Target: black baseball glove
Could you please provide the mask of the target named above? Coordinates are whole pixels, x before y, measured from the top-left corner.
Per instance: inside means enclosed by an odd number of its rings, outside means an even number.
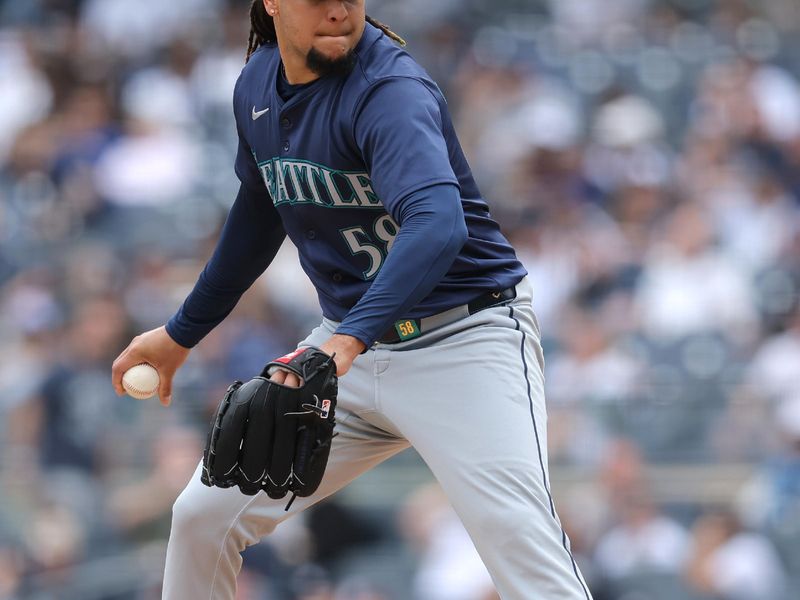
[[[260,375],[245,383],[237,381],[229,387],[213,418],[204,453],[201,480],[205,485],[226,488],[237,485],[243,494],[252,495],[263,489],[273,499],[283,498],[289,492],[293,493],[287,509],[296,496],[310,496],[318,488],[327,464],[335,422],[334,416],[337,393],[336,367],[333,358],[315,347],[306,347],[268,363]],[[269,377],[278,368],[295,373],[301,380],[300,388],[289,387],[269,381]]]

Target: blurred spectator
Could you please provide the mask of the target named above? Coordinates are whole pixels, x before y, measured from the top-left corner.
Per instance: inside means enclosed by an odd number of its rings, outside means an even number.
[[[747,383],[754,392],[773,402],[778,402],[784,399],[792,399],[800,388],[800,372],[797,368],[800,360],[800,307],[792,314],[787,330],[776,334],[766,340],[755,352],[748,372]]]
[[[684,560],[688,534],[681,525],[663,513],[654,501],[651,490],[646,480],[645,465],[638,449],[629,441],[620,440],[608,447],[602,469],[603,494],[597,494],[596,501],[602,501],[609,514],[605,517],[612,527],[597,539],[594,559],[601,577],[612,582],[643,574],[678,574]]]
[[[0,411],[9,410],[28,397],[38,388],[45,373],[46,363],[50,356],[49,344],[53,341],[54,333],[60,326],[64,317],[63,309],[55,295],[51,273],[44,269],[37,272],[33,271],[8,282],[0,298],[0,328],[7,343],[0,346]]]
[[[604,321],[599,314],[593,314],[578,307],[568,307],[562,314],[565,324],[561,329],[563,345],[550,361],[547,375],[549,382],[549,402],[602,404],[611,403],[623,404],[632,398],[636,390],[642,367],[634,357],[615,345]]]
[[[778,405],[774,417],[775,428],[779,436],[777,440],[773,440],[774,450],[741,492],[738,504],[743,518],[747,524],[769,534],[776,545],[789,572],[795,575],[800,574],[800,398],[796,396],[785,400]]]
[[[618,503],[614,508],[619,523],[599,539],[595,556],[598,567],[606,577],[613,580],[644,573],[678,573],[684,559],[688,535],[680,525],[660,512],[647,491],[642,489],[632,489],[624,496],[617,498]]]
[[[655,337],[668,339],[710,330],[723,331],[734,339],[750,339],[756,320],[752,288],[745,274],[727,257],[714,247],[714,233],[706,213],[695,204],[683,204],[676,209],[667,222],[661,244],[655,246],[645,260],[642,280],[637,293],[637,305],[642,314],[644,330]]]
[[[100,451],[109,433],[108,412],[113,409],[115,397],[108,385],[107,364],[119,347],[126,331],[126,318],[119,301],[97,297],[78,307],[63,341],[65,345],[59,360],[45,380],[38,396],[39,421],[37,446],[40,450],[40,459],[45,472],[63,468],[82,472],[87,477],[97,474],[101,463]]]
[[[17,135],[26,127],[33,124],[47,116],[52,104],[52,91],[44,74],[33,65],[22,36],[13,30],[0,30],[0,89],[5,90],[0,97],[0,162],[5,160],[11,144]]]
[[[692,540],[686,563],[685,577],[691,588],[698,593],[724,600],[771,600],[783,597],[785,576],[779,559],[769,541],[760,535],[742,530],[738,520],[730,513],[708,513],[699,518],[692,528]]]
[[[86,0],[83,3],[82,20],[87,31],[94,34],[106,47],[99,50],[113,49],[133,59],[145,56],[165,45],[176,36],[191,31],[199,21],[213,17],[218,0],[175,0],[166,5],[156,0],[139,0],[136,11],[129,11],[130,6],[123,0]]]
[[[184,135],[175,130],[160,128],[152,122],[131,120],[128,125],[126,135],[106,152],[99,161],[96,170],[96,184],[99,192],[111,202],[123,206],[157,205],[175,201],[190,195],[197,176],[198,159],[195,148]]]
[[[108,509],[112,523],[132,538],[143,541],[149,538],[161,539],[168,534],[172,505],[196,469],[198,457],[202,452],[203,439],[196,430],[183,427],[168,427],[156,433],[156,438],[150,447],[152,470],[143,480],[122,485],[112,492],[108,500]],[[154,533],[147,535],[149,529]]]
[[[128,117],[132,119],[158,125],[162,128],[189,128],[196,124],[196,106],[194,106],[189,81],[197,56],[195,49],[186,41],[179,38],[171,43],[166,53],[167,57],[163,64],[159,64],[137,71],[122,88],[123,108]]]

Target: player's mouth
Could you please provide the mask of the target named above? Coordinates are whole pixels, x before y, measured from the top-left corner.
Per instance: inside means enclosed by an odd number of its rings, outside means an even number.
[[[329,40],[334,42],[338,42],[345,43],[349,41],[351,37],[352,33],[348,34],[340,35],[318,34],[317,37],[325,40]]]
[[[316,33],[317,37],[328,38],[340,38],[345,39],[350,38],[353,34],[355,30],[351,29],[350,30],[337,32],[333,31],[329,32],[322,32]]]
[[[337,55],[340,53],[345,53],[351,50],[353,46],[353,41],[351,36],[347,35],[317,35],[317,47],[322,50],[325,54],[330,54]]]

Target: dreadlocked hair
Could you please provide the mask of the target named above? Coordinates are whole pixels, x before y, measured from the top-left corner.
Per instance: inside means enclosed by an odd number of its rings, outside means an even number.
[[[277,42],[277,38],[273,18],[267,14],[263,0],[253,0],[249,10],[251,25],[251,29],[249,35],[245,62],[249,61],[252,54],[261,46],[265,44]],[[406,41],[401,37],[390,29],[389,26],[366,15],[366,21],[375,27],[379,29],[392,40],[401,46],[406,46]]]
[[[375,27],[379,29],[386,35],[395,42],[401,46],[406,46],[406,41],[401,37],[390,29],[388,25],[374,19],[367,15],[366,17],[366,21]]]
[[[248,62],[252,54],[261,46],[268,43],[274,43],[277,41],[273,19],[267,13],[264,5],[263,0],[253,0],[250,7],[250,14],[251,28],[248,41],[248,45],[245,62]]]

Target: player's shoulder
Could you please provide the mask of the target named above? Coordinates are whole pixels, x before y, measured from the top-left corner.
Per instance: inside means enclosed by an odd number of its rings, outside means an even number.
[[[245,118],[250,108],[254,103],[260,105],[269,100],[265,96],[266,84],[265,73],[269,73],[273,70],[277,70],[281,57],[276,43],[262,45],[252,54],[247,62],[243,67],[235,84],[233,94],[233,100],[234,114],[237,120]]]
[[[417,85],[421,84],[426,87],[436,89],[436,85],[422,66],[404,49],[398,45],[380,30],[368,23],[365,28],[364,36],[357,49],[357,65],[349,83],[355,87],[365,91],[388,81],[404,81],[411,85]]]
[[[280,55],[277,44],[273,43],[269,43],[261,46],[252,54],[247,62],[242,69],[235,89],[235,93],[239,93],[247,90],[255,85],[259,85],[263,86],[265,72],[269,72],[270,68],[276,68],[280,60]]]

